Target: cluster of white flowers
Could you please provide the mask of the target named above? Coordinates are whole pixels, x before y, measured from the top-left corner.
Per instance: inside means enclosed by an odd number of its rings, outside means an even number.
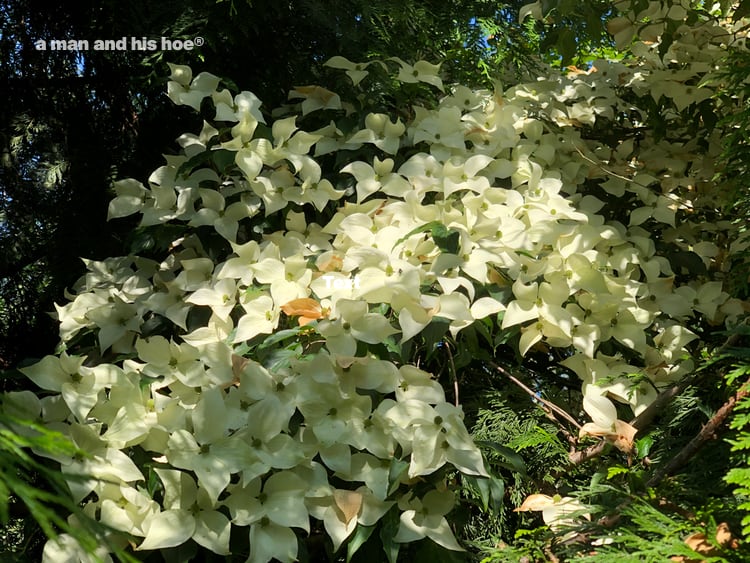
[[[449,463],[467,474],[486,475],[482,458],[465,429],[461,409],[446,403],[442,387],[422,370],[368,357],[335,358],[324,352],[292,362],[288,368],[272,372],[252,360],[233,356],[230,345],[219,340],[199,348],[157,337],[135,340],[138,359],[87,368],[81,356],[49,356],[24,371],[40,388],[60,393],[40,399],[30,392],[16,394],[14,402],[28,415],[45,420],[51,427],[62,429],[87,456],[59,459],[64,474],[86,476],[86,480],[71,480],[71,489],[77,502],[91,497],[85,508],[110,527],[141,539],[138,550],[174,547],[191,539],[218,554],[229,554],[230,526],[249,526],[253,561],[293,561],[297,552],[293,527],[310,532],[310,516],[322,521],[337,550],[358,524],[373,526],[393,505],[419,501],[393,491]],[[453,505],[452,500],[436,522],[440,527],[416,534],[413,514],[405,509],[398,537],[408,542],[428,535],[446,547],[460,549],[442,517]],[[155,502],[144,486],[146,475],[124,451],[137,446],[150,453],[163,488],[163,502]],[[409,460],[398,473],[391,462],[398,456]],[[329,476],[352,485],[346,489],[329,483]],[[375,405],[372,396],[389,396]],[[292,421],[297,412],[305,422]]]
[[[47,395],[13,394],[30,416],[60,430],[89,455],[59,460],[65,474],[90,476],[69,482],[75,497],[102,522],[132,537],[141,551],[178,546],[191,539],[218,554],[228,554],[231,526],[248,528],[251,563],[296,560],[298,533],[310,531],[310,517],[321,521],[337,550],[359,525],[372,526],[392,510],[400,516],[396,543],[428,537],[447,549],[460,549],[445,518],[455,503],[444,479],[428,480],[446,464],[468,475],[488,476],[481,455],[464,426],[462,409],[447,403],[442,387],[426,371],[378,358],[367,345],[400,346],[440,318],[454,337],[477,321],[490,318],[498,331],[520,329],[519,352],[556,347],[569,350],[563,365],[581,377],[590,435],[620,435],[616,401],[640,413],[664,386],[693,369],[686,346],[697,336],[684,325],[698,313],[713,323],[734,322],[745,310],[707,272],[722,272],[730,243],[719,246],[716,233],[731,233],[731,224],[676,221],[710,207],[715,153],[693,140],[635,139],[641,114],[632,96],[672,99],[671,119],[714,93],[705,83],[726,43],[720,34],[704,32],[706,46],[688,50],[703,25],[689,27],[662,57],[653,44],[640,43],[640,61],[596,61],[591,68],[491,92],[454,86],[435,108],[416,107],[408,122],[378,112],[363,116],[364,128],[344,134],[335,121],[345,107],[338,95],[318,86],[296,88],[289,97],[299,101],[299,114],[275,120],[268,129],[257,96],[220,90],[218,77],[171,64],[170,99],[198,110],[206,97],[216,108],[215,122],[179,138],[183,153],[169,158],[144,184],[132,179],[116,182],[109,218],[141,213],[141,225],[179,224],[188,227],[160,261],[131,256],[92,262],[68,304],[57,307],[63,345],[89,332],[97,335],[99,352],[115,358],[109,364],[62,352],[23,370]],[[395,60],[357,64],[336,56],[328,65],[345,71],[356,85],[368,76],[367,65],[397,65],[398,80],[444,88],[436,65]],[[680,266],[657,248],[657,241],[698,257],[708,275],[679,285]],[[197,228],[210,227],[233,249],[221,262],[210,258]],[[249,358],[249,345],[290,324],[289,317],[300,322],[262,344],[280,352],[264,365]],[[322,156],[370,147],[372,160],[349,160],[337,170],[322,170]],[[616,124],[635,133],[613,147],[586,132]],[[172,323],[179,337],[142,336],[144,321],[159,316]],[[249,238],[239,234],[280,212],[286,229]],[[330,125],[314,131],[302,131],[297,123],[317,110],[332,113]],[[654,18],[651,12],[611,22],[620,43],[639,19]],[[321,211],[342,200],[326,225],[308,221],[304,208]],[[70,538],[48,543],[48,559],[77,550]],[[626,353],[604,354],[599,347],[610,340]],[[427,480],[432,488],[416,497],[410,485]],[[145,454],[149,465],[137,465],[129,453],[137,449]],[[205,311],[207,320],[196,327],[192,312]],[[678,3],[664,17],[679,18]],[[161,486],[147,485],[155,474]]]

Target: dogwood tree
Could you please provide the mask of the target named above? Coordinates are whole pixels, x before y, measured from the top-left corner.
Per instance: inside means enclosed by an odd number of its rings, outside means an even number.
[[[253,562],[315,560],[317,551],[395,561],[421,539],[450,552],[463,550],[450,519],[463,485],[477,486],[485,506],[505,501],[497,467],[470,435],[460,403],[459,371],[469,363],[450,352],[462,346],[476,359],[508,365],[537,357],[568,376],[580,395],[581,412],[564,413],[579,435],[569,435],[572,458],[590,459],[593,449],[612,443],[626,457],[665,392],[696,371],[702,326],[732,327],[743,321],[749,307],[725,284],[747,242],[743,225],[721,217],[723,198],[719,159],[722,125],[709,116],[732,114],[740,101],[722,94],[719,69],[726,52],[743,48],[744,21],[725,6],[702,7],[671,1],[642,3],[617,2],[609,27],[622,54],[617,60],[597,59],[582,68],[551,68],[538,80],[480,90],[442,82],[439,63],[393,59],[357,62],[335,57],[325,64],[347,76],[340,93],[315,85],[294,88],[287,106],[270,110],[251,92],[232,92],[216,75],[170,64],[169,98],[204,115],[203,127],[178,138],[181,150],[145,180],[116,181],[109,219],[139,215],[138,248],[126,256],[86,264],[88,271],[58,310],[61,352],[22,370],[40,389],[38,399],[10,393],[28,417],[66,434],[82,453],[57,458],[85,512],[110,527],[105,539],[147,557],[153,550],[202,549]],[[575,500],[538,494],[520,508],[541,511],[553,531],[589,508]],[[47,561],[88,559],[68,535],[47,543]],[[452,384],[422,368],[427,358],[440,351]],[[539,2],[525,7],[523,17],[545,17]],[[382,88],[396,93],[392,107],[376,94]]]

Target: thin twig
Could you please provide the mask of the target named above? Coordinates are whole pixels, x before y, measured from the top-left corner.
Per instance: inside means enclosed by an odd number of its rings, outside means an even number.
[[[512,374],[500,366],[491,361],[488,362],[488,363],[535,399],[559,415],[579,429],[581,428],[581,425],[569,414],[563,409],[542,397],[527,386]]]
[[[444,342],[446,350],[447,350],[453,378],[454,390],[455,406],[458,407],[460,403],[459,398],[459,393],[458,376],[456,371],[453,357],[452,353],[450,349],[450,345],[446,342]]]
[[[610,170],[606,169],[601,163],[594,160],[583,153],[579,147],[573,145],[573,146],[580,156],[586,160],[591,164],[599,168],[606,173],[612,176],[623,180],[627,182],[632,182],[633,179],[619,174]]]
[[[595,444],[594,444],[581,451],[576,451],[570,452],[569,457],[570,462],[574,465],[578,465],[590,459],[592,459],[602,454],[604,450],[609,443],[606,440],[602,439]]]

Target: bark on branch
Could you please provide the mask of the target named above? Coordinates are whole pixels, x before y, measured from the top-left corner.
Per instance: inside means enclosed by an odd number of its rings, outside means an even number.
[[[694,381],[691,379],[676,384],[662,392],[643,412],[628,423],[639,431],[648,427],[658,413],[675,397],[684,391]],[[569,456],[570,461],[575,465],[583,463],[602,454],[609,442],[603,439],[597,443],[583,450],[571,452]]]
[[[569,413],[552,402],[545,399],[535,392],[507,370],[491,361],[488,361],[489,365],[501,373],[516,385],[530,395],[534,400],[539,402],[542,409],[549,418],[559,426],[561,431],[573,448],[576,442],[576,437],[571,434],[562,424],[555,414],[569,422],[577,428],[581,428],[580,423],[573,418]]]
[[[654,401],[638,416],[628,423],[639,431],[646,429],[651,423],[658,413],[677,396],[690,386],[696,383],[703,374],[699,374],[685,379],[660,393]],[[573,465],[577,465],[601,455],[608,444],[606,440],[602,439],[597,443],[581,451],[574,451],[569,454],[569,458]],[[727,339],[716,352],[717,359],[721,356],[723,352],[738,342],[741,337],[740,333],[733,333]]]
[[[666,477],[672,474],[685,465],[700,449],[707,441],[717,438],[717,433],[737,403],[749,394],[750,379],[748,379],[735,394],[728,399],[722,407],[718,409],[708,422],[704,425],[697,435],[675,456],[665,465],[658,469],[647,483],[647,487],[655,487]]]

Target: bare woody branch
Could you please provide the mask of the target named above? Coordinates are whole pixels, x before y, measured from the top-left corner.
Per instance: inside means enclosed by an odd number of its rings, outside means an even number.
[[[655,487],[666,477],[672,474],[685,465],[701,448],[708,440],[716,439],[718,432],[733,409],[738,402],[750,393],[750,379],[748,379],[737,392],[726,401],[722,407],[718,409],[708,422],[704,425],[697,435],[675,456],[665,465],[658,469],[647,483],[648,487]]]
[[[533,398],[553,412],[566,420],[579,429],[581,428],[581,424],[577,421],[568,413],[566,411],[555,404],[545,399],[531,389],[506,369],[490,361],[489,364],[495,369],[501,373],[526,392]]]

